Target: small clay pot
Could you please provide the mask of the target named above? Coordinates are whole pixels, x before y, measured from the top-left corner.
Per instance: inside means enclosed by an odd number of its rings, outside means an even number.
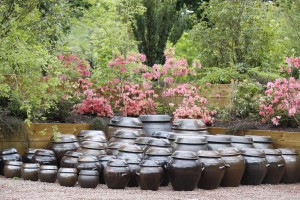
[[[68,153],[67,151],[62,159],[61,159],[60,163],[60,167],[65,168],[75,168],[77,167],[78,159],[81,156],[83,156],[83,153],[79,152],[68,151]]]
[[[58,172],[57,178],[58,182],[61,186],[69,187],[73,187],[76,183],[78,179],[78,173],[77,169],[73,168],[60,168]]]
[[[151,137],[139,137],[138,139],[137,137],[134,143],[134,144],[139,146],[143,149],[146,147],[147,143],[150,138]]]
[[[170,178],[170,182],[174,191],[191,191],[195,189],[200,179],[202,171],[202,167],[198,157],[195,152],[185,151],[175,151],[172,155],[167,167],[168,173]]]
[[[161,139],[167,139],[167,138],[170,133],[174,133],[173,132],[165,131],[154,131],[151,136],[151,137]]]
[[[43,182],[54,183],[56,181],[57,177],[58,170],[57,166],[49,165],[41,165],[39,171],[38,176],[40,181]]]
[[[278,149],[282,152],[282,157],[283,157],[286,164],[286,170],[280,182],[287,184],[296,183],[298,179],[300,176],[300,159],[298,153],[295,149],[281,148],[282,149]]]
[[[99,175],[98,171],[92,170],[81,170],[79,174],[78,181],[79,184],[81,188],[96,188],[99,183]]]
[[[18,153],[16,148],[10,148],[2,150],[0,152],[0,175],[4,175],[3,169],[5,165],[5,162],[8,161],[20,161],[22,160],[20,155]]]
[[[145,136],[145,134],[143,130],[143,126],[141,121],[137,118],[131,117],[129,117],[116,116],[112,118],[111,119],[108,124],[108,129],[107,134],[108,132],[108,138],[110,139],[113,134],[114,133],[119,130],[126,131],[137,131],[138,135],[141,136]]]
[[[32,158],[32,162],[35,163],[39,163],[41,165],[57,165],[57,161],[54,153],[52,150],[41,149],[37,150]]]
[[[175,133],[184,134],[188,134],[205,135],[209,134],[207,130],[207,128],[204,122],[200,119],[178,119],[173,122],[172,131]]]
[[[40,165],[37,163],[23,163],[21,171],[21,176],[24,180],[37,181],[38,181],[38,174]]]
[[[29,149],[26,149],[25,153],[22,157],[22,162],[25,163],[33,163],[32,161],[32,157],[33,157],[35,153],[38,149],[31,148],[27,148]]]
[[[147,144],[145,148],[144,147],[144,152],[145,152],[151,147],[169,148],[171,148],[171,146],[170,142],[166,139],[150,138],[147,142]]]
[[[126,160],[126,161],[128,164],[129,168],[131,172],[131,176],[127,186],[130,187],[138,187],[139,185],[137,180],[137,176],[136,173],[140,168],[140,164],[141,160]]]
[[[98,157],[98,161],[100,162],[101,166],[101,171],[99,175],[100,177],[100,181],[99,179],[100,184],[104,184],[106,183],[104,177],[104,169],[107,165],[107,162],[113,159],[115,159],[117,158],[113,155],[102,155]]]
[[[129,181],[131,176],[131,172],[129,168],[128,164],[126,161],[118,159],[114,159],[109,161],[108,161],[107,165],[104,170],[104,174],[105,180],[106,183],[108,188],[113,189],[125,189]]]
[[[140,163],[140,167],[139,170],[136,171],[138,183],[142,191],[143,190],[149,190],[156,191],[158,190],[163,178],[163,170],[161,166],[158,162],[149,160],[145,160]]]
[[[253,141],[254,140],[250,137],[240,136],[232,136],[234,135],[230,136],[231,140],[231,144],[232,146],[238,148],[236,149],[250,148],[254,148]]]
[[[272,138],[271,136],[263,136],[251,135],[247,135],[245,136],[250,137],[254,140],[253,141],[254,148],[261,149],[272,149],[274,148]]]
[[[281,151],[277,149],[264,149],[265,155],[266,153],[266,158],[269,165],[267,169],[267,172],[262,182],[262,183],[271,184],[279,184],[279,183],[283,176],[286,170],[286,167],[284,159],[283,159]]]
[[[118,142],[124,144],[134,144],[136,138],[140,137],[139,132],[134,130],[116,130],[118,131],[114,132],[110,140],[109,139],[109,143],[113,143]]]
[[[101,143],[90,141],[84,141],[81,143],[81,147],[76,151],[82,153],[87,156],[96,156],[96,157],[101,155],[105,155],[106,153],[107,143]]]
[[[221,148],[223,148],[232,147],[231,142],[231,138],[229,136],[217,135],[206,135],[205,138],[206,136],[208,150],[211,150],[216,151]]]
[[[79,144],[81,144],[83,142],[83,138],[87,135],[102,135],[105,139],[106,137],[106,135],[103,131],[99,130],[81,130],[79,134],[77,136]]]
[[[168,115],[142,115],[139,118],[141,122],[142,120],[143,126],[143,128],[146,135],[146,136],[151,137],[152,133],[156,131],[166,131],[171,132],[172,130],[172,124],[171,117]]]
[[[102,169],[101,165],[96,156],[81,156],[78,158],[77,169],[79,173],[82,170],[97,170],[99,173],[100,174]]]
[[[121,145],[118,150],[118,154],[115,156],[119,159],[130,160],[142,160],[143,158],[143,150],[140,146],[134,145]]]
[[[4,176],[7,178],[12,178],[16,177],[20,178],[21,176],[22,162],[18,161],[6,161],[5,165],[3,171],[4,169]]]
[[[208,150],[206,138],[201,136],[178,136],[176,139],[173,147],[174,151],[192,151],[196,153],[197,152],[200,150]]]
[[[200,180],[198,184],[199,189],[200,188],[209,190],[218,188],[221,182],[225,172],[225,168],[226,166],[218,151],[206,151],[200,150],[202,151],[198,151],[197,155],[199,156],[199,159],[202,164],[202,175]]]

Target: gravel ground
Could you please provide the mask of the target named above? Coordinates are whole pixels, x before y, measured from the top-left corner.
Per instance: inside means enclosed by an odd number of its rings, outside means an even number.
[[[138,199],[147,200],[156,200],[161,199],[165,200],[172,199],[179,199],[194,200],[198,199],[221,200],[247,200],[251,199],[260,200],[266,200],[270,199],[275,200],[300,200],[300,183],[287,185],[282,184],[278,185],[241,186],[239,187],[223,188],[219,188],[215,190],[207,190],[197,189],[193,191],[185,191],[179,192],[173,191],[171,187],[163,187],[159,188],[159,191],[143,191],[138,188],[127,188],[124,190],[115,190],[109,189],[104,185],[100,185],[95,189],[82,189],[78,184],[74,187],[63,187],[56,183],[48,183],[25,181],[20,179],[18,180],[7,179],[0,176],[0,200],[26,199],[35,200],[41,199],[45,200],[84,199],[103,199],[140,200]]]

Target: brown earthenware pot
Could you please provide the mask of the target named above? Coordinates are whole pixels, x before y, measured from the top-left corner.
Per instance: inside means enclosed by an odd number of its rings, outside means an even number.
[[[141,160],[126,160],[126,161],[128,164],[129,168],[131,172],[131,176],[127,186],[130,187],[136,187],[140,186],[138,184],[136,172],[140,169],[140,164]]]
[[[147,142],[147,144],[145,148],[144,147],[144,152],[145,152],[151,147],[169,148],[171,148],[171,146],[170,142],[166,139],[150,138]]]
[[[56,181],[57,177],[58,170],[57,166],[51,165],[41,165],[38,173],[39,180],[42,182],[54,183]]]
[[[201,135],[205,134],[205,135],[209,134],[207,130],[207,128],[204,122],[200,119],[178,119],[173,122],[172,130],[174,133],[185,134],[194,134]]]
[[[86,135],[85,135],[83,139],[82,138],[82,142],[88,141],[91,142],[96,142],[101,144],[105,146],[105,149],[107,149],[107,141],[106,137],[101,134],[100,136],[98,133],[90,133]]]
[[[296,183],[298,179],[300,176],[300,159],[298,153],[295,149],[281,148],[282,149],[278,149],[282,152],[282,157],[283,157],[286,164],[286,170],[280,182],[287,184]]]
[[[109,121],[108,126],[108,139],[110,139],[113,134],[114,133],[119,130],[126,131],[137,131],[139,137],[144,136],[145,136],[145,134],[143,130],[143,126],[141,121],[137,118],[129,117],[115,116]]]
[[[136,145],[121,145],[118,150],[118,154],[115,156],[119,159],[130,160],[142,160],[143,158],[143,150],[140,146]]]
[[[208,150],[206,138],[201,136],[178,136],[176,139],[173,147],[174,151],[192,151],[196,153],[197,152],[200,150]]]
[[[231,142],[231,138],[229,136],[217,135],[207,135],[205,136],[207,141],[207,146],[209,150],[217,151],[218,149],[223,148],[232,147]]]
[[[139,137],[140,137],[139,132],[134,130],[116,130],[118,131],[114,132],[110,140],[109,139],[109,143],[114,143],[118,142],[124,144],[134,144],[135,140]]]
[[[117,158],[113,155],[102,155],[98,157],[98,161],[100,162],[101,166],[101,173],[99,174],[100,178],[100,180],[99,180],[101,184],[105,184],[106,183],[104,177],[104,170],[107,165],[107,162],[113,159],[115,159]]]
[[[20,155],[18,154],[17,149],[13,148],[9,148],[7,149],[1,150],[0,153],[0,175],[4,175],[3,169],[5,165],[5,162],[8,161],[20,161],[22,160]]]
[[[60,163],[60,167],[67,168],[75,168],[77,167],[78,159],[81,156],[83,156],[83,153],[79,152],[67,151],[69,152],[66,152],[64,156],[61,160]]]
[[[78,163],[77,162],[77,167],[76,167],[79,173],[82,170],[97,170],[99,173],[100,174],[102,169],[101,165],[96,156],[80,156],[77,161]]]
[[[26,149],[25,153],[22,157],[22,162],[25,163],[33,163],[32,161],[32,157],[33,157],[35,153],[38,149],[31,148],[27,148],[29,149]]]
[[[83,141],[81,144],[80,148],[78,148],[77,152],[79,152],[87,156],[96,156],[96,157],[101,155],[105,155],[106,153],[107,144],[105,143],[101,143],[90,141]]]
[[[57,165],[57,161],[54,153],[52,150],[41,149],[37,150],[32,158],[32,162],[35,163],[39,163],[41,165]]]
[[[73,187],[76,183],[78,179],[78,173],[77,169],[73,168],[60,168],[58,172],[57,178],[58,182],[61,186],[69,187]]]
[[[140,120],[143,124],[143,128],[146,135],[146,136],[151,137],[152,133],[156,131],[172,131],[172,123],[171,119],[173,119],[168,115],[141,115],[139,118]]]
[[[98,171],[92,170],[81,170],[79,174],[78,181],[79,184],[81,188],[96,188],[99,183],[99,175]]]
[[[84,138],[86,135],[91,135],[89,136],[94,135],[99,135],[106,139],[106,136],[104,132],[100,130],[81,130],[79,134],[77,136],[79,144],[81,144],[82,143]]]
[[[232,146],[238,148],[236,149],[250,148],[254,148],[253,142],[253,138],[244,136],[232,136],[234,135],[230,136],[231,140],[231,144]]]
[[[38,181],[38,174],[40,165],[37,163],[23,163],[21,171],[21,176],[24,180],[37,181]]]
[[[5,165],[3,171],[4,169],[4,176],[7,178],[13,178],[15,177],[20,178],[21,176],[22,162],[18,161],[6,161]]]
[[[114,159],[109,161],[108,161],[107,165],[104,170],[104,174],[105,180],[106,183],[108,188],[113,189],[125,189],[129,181],[131,176],[131,172],[129,168],[128,164],[126,161],[118,159]]]
[[[261,149],[272,149],[274,148],[272,138],[271,136],[263,136],[251,135],[247,135],[245,136],[250,137],[254,140],[253,141],[254,148]]]
[[[177,133],[171,132],[173,133],[169,133],[167,137],[167,139],[168,139],[170,143],[172,148],[174,147],[175,141],[177,137],[182,136],[199,136],[199,134],[188,133],[184,134]]]

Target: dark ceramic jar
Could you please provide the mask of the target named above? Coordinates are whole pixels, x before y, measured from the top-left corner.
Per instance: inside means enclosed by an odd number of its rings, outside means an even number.
[[[105,166],[104,173],[105,181],[107,185],[108,188],[113,189],[125,189],[129,181],[131,176],[131,172],[130,170],[127,162],[123,160],[117,159],[113,159],[108,162],[106,168]]]
[[[79,173],[82,170],[97,170],[99,173],[100,174],[102,169],[101,165],[96,156],[81,156],[78,158],[77,169]]]
[[[208,150],[206,138],[201,136],[178,136],[176,139],[173,147],[174,151],[191,151],[196,153],[197,152],[200,150]]]
[[[38,181],[38,174],[40,165],[37,163],[23,163],[21,171],[21,176],[24,180],[37,181]]]
[[[107,144],[90,141],[84,141],[83,143],[82,141],[80,148],[78,148],[77,152],[81,152],[83,154],[87,156],[96,156],[105,155],[106,153],[105,147],[106,148],[107,148]]]
[[[266,153],[266,158],[269,165],[267,169],[267,172],[262,182],[262,183],[273,184],[279,184],[279,183],[283,176],[286,170],[286,167],[284,159],[283,159],[281,151],[277,149],[264,149],[265,155]]]
[[[81,170],[79,174],[78,181],[79,184],[81,188],[96,188],[99,183],[99,175],[98,171],[94,170]]]
[[[170,143],[172,148],[174,147],[175,141],[177,137],[182,136],[199,136],[199,134],[192,134],[188,133],[184,134],[174,133],[170,133],[169,135],[168,133],[167,139],[168,139]]]
[[[69,187],[73,187],[76,183],[78,179],[78,174],[77,169],[73,168],[60,168],[58,172],[57,178],[58,182],[61,186]]]
[[[281,148],[282,149],[278,149],[282,152],[282,158],[283,156],[286,166],[286,170],[280,182],[287,184],[294,183],[296,183],[298,179],[300,176],[300,159],[298,153],[295,149]]]
[[[167,139],[167,138],[170,133],[174,133],[173,132],[165,131],[154,131],[151,136],[151,137],[156,138],[163,139]]]
[[[99,180],[101,184],[105,184],[104,174],[104,170],[107,165],[107,162],[113,159],[115,159],[117,158],[113,155],[102,155],[98,157],[98,161],[100,162],[101,166],[101,171],[99,175],[100,176],[100,180]]]
[[[128,164],[129,168],[131,172],[131,176],[127,186],[130,187],[136,187],[140,186],[138,184],[136,173],[140,168],[140,164],[141,160],[126,160],[126,161]]]
[[[54,183],[56,181],[57,177],[58,170],[57,166],[51,165],[41,165],[38,173],[39,180],[42,182]]]
[[[231,138],[229,136],[217,135],[206,135],[207,145],[208,149],[211,150],[217,151],[218,149],[223,148],[232,147],[231,142]]]
[[[121,145],[118,150],[118,154],[115,156],[119,159],[138,160],[142,160],[143,158],[143,150],[140,146],[134,145]]]
[[[137,137],[134,143],[134,144],[139,146],[143,149],[146,147],[147,143],[150,138],[151,137],[139,137],[138,139]]]
[[[204,189],[209,189],[207,190],[219,188],[218,187],[221,182],[225,172],[225,163],[221,157],[218,151],[198,151],[197,154],[199,157],[200,162],[202,163],[203,169],[201,178],[198,184],[198,187]]]
[[[34,156],[32,158],[32,162],[35,163],[39,163],[41,165],[57,165],[57,161],[54,153],[52,150],[40,149],[36,151]]]
[[[32,157],[33,157],[35,153],[38,149],[31,148],[27,148],[29,149],[26,149],[25,153],[22,157],[22,162],[25,163],[32,163]]]
[[[109,143],[114,143],[118,142],[124,144],[134,144],[135,140],[139,137],[139,135],[138,131],[132,130],[116,130],[118,131],[114,132],[110,140],[109,139]]]
[[[66,152],[64,156],[61,160],[60,163],[60,167],[67,168],[75,168],[77,167],[78,159],[81,156],[83,156],[83,153],[79,152],[67,151],[69,152]]]
[[[193,152],[187,151],[175,151],[172,155],[167,167],[168,173],[170,178],[170,182],[174,191],[191,191],[195,189],[200,179],[202,171],[202,167],[197,155]]]
[[[138,118],[130,117],[115,116],[109,121],[108,126],[108,138],[110,139],[113,134],[114,133],[119,130],[130,131],[136,131],[138,134],[138,136],[144,136],[143,125],[141,121]]]
[[[83,138],[87,135],[98,135],[103,136],[106,140],[106,135],[103,131],[99,130],[81,130],[79,134],[77,136],[79,144],[81,144],[83,142]]]
[[[253,141],[254,140],[250,137],[242,136],[230,136],[231,140],[231,144],[232,146],[238,148],[236,149],[250,148],[254,148]]]
[[[141,162],[139,170],[136,171],[138,183],[140,187],[141,190],[149,190],[156,191],[158,190],[163,178],[163,170],[161,166],[158,162],[149,160],[145,160]]]
[[[145,152],[151,147],[169,148],[171,149],[171,145],[169,141],[166,139],[150,138],[147,142],[147,144],[145,148],[144,147],[144,152]]]
[[[236,148],[226,148],[222,149],[219,149],[219,154],[220,152],[221,157],[224,161],[226,166],[224,175],[222,180],[220,184],[220,186],[227,187],[235,187],[239,186],[245,170],[245,162],[243,157],[240,153],[240,151]]]
[[[98,133],[90,133],[86,135],[85,135],[82,141],[83,142],[87,141],[92,142],[96,142],[102,144],[105,148],[106,150],[107,148],[107,141],[106,137],[101,134],[100,136]]]
[[[146,136],[151,137],[152,133],[156,131],[172,131],[172,124],[171,117],[168,115],[141,115],[139,118],[140,120],[143,124],[143,128],[146,135]]]
[[[21,161],[21,156],[18,154],[17,149],[13,148],[10,148],[2,150],[0,152],[0,175],[4,175],[3,170],[6,161]]]
[[[271,136],[263,136],[251,135],[247,135],[245,136],[250,137],[254,140],[253,141],[254,148],[261,149],[272,149],[274,148],[272,138]]]
[[[167,169],[167,165],[171,157],[172,153],[171,149],[165,148],[154,147],[150,147],[145,154],[144,160],[150,160],[158,162],[161,166],[163,168],[164,172],[163,180],[162,181],[161,186],[166,186],[168,185],[170,181]]]
[[[263,150],[251,148],[245,148],[247,149],[242,149],[241,152],[244,158],[245,162],[245,171],[243,177],[241,181],[241,184],[246,185],[260,185],[265,176],[267,172],[267,168],[268,164],[266,158],[265,159],[265,154]]]
[[[16,177],[20,178],[21,176],[22,162],[18,161],[6,161],[5,165],[3,171],[4,169],[4,176],[7,178],[12,178]]]
[[[172,132],[173,131],[174,133],[185,134],[193,134],[200,135],[205,134],[205,135],[209,134],[207,130],[207,128],[203,121],[200,119],[178,119],[173,122]]]

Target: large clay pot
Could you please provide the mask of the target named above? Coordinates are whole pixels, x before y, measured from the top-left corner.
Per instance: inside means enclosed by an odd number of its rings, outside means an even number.
[[[144,132],[146,133],[146,136],[151,137],[152,133],[156,131],[172,131],[172,124],[171,117],[168,115],[141,115],[139,118],[141,122],[142,120]]]
[[[78,148],[77,152],[81,152],[83,154],[87,156],[96,156],[96,157],[101,155],[105,155],[106,153],[107,144],[105,143],[101,143],[90,141],[83,141],[81,144],[80,148]]]
[[[114,133],[119,130],[130,131],[137,131],[138,135],[140,136],[144,136],[145,134],[143,130],[143,125],[141,121],[137,118],[129,117],[115,116],[109,121],[108,126],[108,139],[110,139],[113,134]]]
[[[174,133],[187,134],[195,134],[200,135],[205,134],[205,135],[209,134],[207,130],[207,128],[204,122],[200,119],[178,119],[173,122],[172,132],[173,131]]]
[[[78,181],[79,184],[81,188],[96,188],[99,183],[99,175],[98,171],[92,170],[81,170],[79,174]]]
[[[174,133],[173,132],[165,131],[154,131],[151,136],[151,137],[161,139],[167,139],[167,138],[170,133]]]
[[[73,187],[76,183],[78,179],[78,174],[77,169],[73,168],[60,168],[58,172],[57,178],[58,182],[61,186],[69,187]]]
[[[5,165],[3,171],[4,169],[4,176],[7,178],[13,178],[15,177],[20,178],[21,176],[22,162],[18,161],[6,161]]]
[[[202,150],[197,152],[197,154],[199,157],[200,162],[202,163],[203,169],[201,178],[198,184],[198,187],[204,189],[209,189],[207,190],[219,188],[218,187],[221,182],[225,172],[225,163],[221,157],[218,151],[206,151]]]
[[[286,164],[286,170],[280,182],[287,184],[296,183],[298,179],[300,176],[300,159],[298,153],[295,149],[281,148],[282,149],[278,149],[282,152],[282,157],[283,157]]]
[[[229,136],[217,135],[206,135],[207,145],[208,149],[211,150],[217,151],[218,149],[223,148],[232,147],[231,142],[231,138]]]
[[[169,141],[166,139],[150,138],[147,142],[147,144],[145,148],[144,147],[144,152],[146,152],[150,147],[154,147],[169,148],[171,149],[171,145]]]
[[[254,148],[261,149],[272,149],[274,148],[272,138],[271,136],[263,136],[251,135],[247,135],[245,136],[250,137],[254,140],[253,141]]]
[[[240,153],[240,151],[236,148],[225,148],[223,149],[219,149],[219,154],[220,152],[221,157],[224,161],[226,166],[225,171],[225,173],[222,180],[220,184],[220,186],[227,187],[235,187],[239,186],[245,170],[245,162],[243,157]]]
[[[143,149],[146,147],[147,143],[150,138],[151,137],[139,137],[138,139],[137,137],[134,143],[134,144],[139,146]]]
[[[136,172],[140,169],[140,164],[141,160],[126,160],[126,161],[128,164],[129,168],[131,172],[131,176],[127,186],[130,187],[136,187],[140,186],[138,184]]]
[[[201,136],[178,136],[176,139],[173,147],[174,151],[192,151],[196,153],[197,152],[200,150],[208,150],[206,138]]]
[[[99,173],[100,174],[102,169],[101,165],[96,156],[80,156],[78,159],[77,167],[76,167],[79,173],[82,170],[97,170]]]
[[[0,153],[0,175],[4,175],[3,170],[6,161],[20,161],[22,160],[20,155],[18,154],[17,149],[13,148],[9,148],[7,149],[1,150]]]
[[[83,156],[83,153],[79,152],[67,151],[69,152],[66,152],[64,156],[61,160],[60,163],[60,167],[67,168],[75,168],[77,167],[78,159],[81,156]]]
[[[105,184],[104,174],[104,170],[107,165],[107,162],[113,159],[115,159],[117,158],[113,155],[102,155],[98,157],[98,161],[100,162],[101,166],[101,173],[99,174],[100,178],[100,180],[99,180],[101,184]]]
[[[40,149],[36,151],[34,156],[32,158],[32,162],[35,163],[39,163],[41,165],[57,165],[57,161],[54,153],[52,150]]]
[[[242,136],[230,136],[231,140],[231,144],[234,148],[235,147],[239,149],[248,148],[254,148],[253,141],[254,140],[250,137]]]
[[[175,151],[172,155],[167,167],[170,179],[170,182],[174,191],[191,191],[195,189],[200,179],[202,171],[202,167],[198,157],[195,152],[185,151]]]
[[[143,158],[143,150],[140,146],[136,145],[121,145],[118,150],[118,154],[115,156],[119,159],[122,159],[127,160],[125,159],[132,160],[142,160]]]
[[[283,159],[281,151],[277,149],[264,149],[265,155],[266,153],[266,158],[269,165],[267,169],[267,172],[262,182],[262,183],[273,184],[279,184],[279,183],[283,176],[286,170],[286,167],[284,159]]]
[[[136,173],[137,175],[137,179],[141,190],[149,190],[156,191],[158,190],[163,178],[163,174],[164,174],[163,170],[161,166],[158,162],[149,160],[145,160],[141,162],[139,170],[138,169]]]
[[[243,177],[241,181],[241,184],[246,185],[260,185],[265,176],[267,172],[267,166],[269,165],[267,162],[265,154],[263,150],[251,148],[246,148],[241,150],[242,155],[244,156],[245,164],[246,167],[245,170]]]
[[[93,132],[95,133],[90,133],[84,136],[82,140],[82,143],[86,141],[91,142],[95,142],[99,143],[107,149],[107,140],[105,135],[102,135],[105,133],[101,134],[97,133],[99,132]]]
[[[27,149],[26,149],[25,153],[22,157],[22,162],[25,163],[33,163],[32,161],[32,157],[33,157],[35,153],[38,149],[33,148],[29,148]]]
[[[81,144],[83,142],[83,138],[87,135],[100,135],[104,137],[105,139],[106,137],[106,136],[104,132],[100,130],[81,130],[79,134],[77,136],[79,144]]]
[[[135,140],[139,137],[140,137],[139,132],[134,130],[116,130],[118,131],[114,132],[110,140],[109,139],[109,143],[115,143],[117,142],[123,144],[134,144]]]
[[[37,163],[23,163],[21,171],[21,176],[24,180],[37,181],[38,181],[38,174],[40,165]]]
[[[58,170],[57,166],[51,165],[41,165],[39,171],[38,176],[40,181],[43,182],[54,183],[56,181],[57,177]]]
[[[169,133],[167,137],[167,139],[168,139],[170,143],[172,148],[174,147],[175,141],[177,137],[182,136],[199,136],[199,134],[187,133],[183,134],[177,133]]]
[[[130,170],[127,162],[123,160],[117,159],[113,159],[108,162],[106,168],[105,166],[104,173],[105,181],[107,185],[108,188],[113,189],[125,189],[129,181],[131,176],[131,172]]]

